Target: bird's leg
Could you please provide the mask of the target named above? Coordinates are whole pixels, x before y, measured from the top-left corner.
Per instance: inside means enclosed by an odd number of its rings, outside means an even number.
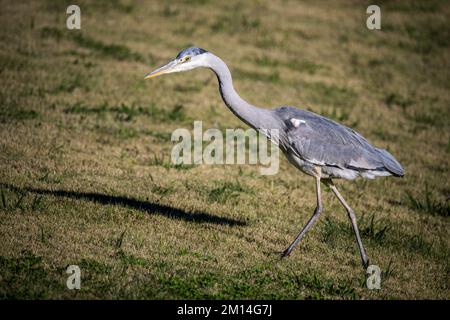
[[[358,229],[356,217],[354,212],[348,205],[331,180],[326,183],[331,189],[346,210],[348,214],[348,216],[351,222],[356,238],[357,243],[360,253],[362,263],[364,268],[367,269],[368,265],[369,265],[369,261],[366,255],[359,232],[359,229]]]
[[[316,177],[316,189],[317,201],[317,205],[313,214],[305,226],[300,231],[295,239],[286,250],[282,253],[282,257],[285,257],[289,255],[293,249],[307,232],[311,227],[320,214],[322,210],[322,205],[320,187],[320,177]]]

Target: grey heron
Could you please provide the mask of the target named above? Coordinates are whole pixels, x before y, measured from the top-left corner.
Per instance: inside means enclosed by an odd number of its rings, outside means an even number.
[[[385,150],[374,147],[365,138],[355,131],[330,119],[306,110],[302,110],[291,106],[283,106],[273,109],[266,109],[255,106],[242,99],[234,89],[231,73],[224,61],[215,55],[203,49],[196,47],[191,47],[181,51],[176,58],[145,76],[145,80],[164,74],[186,71],[201,67],[212,69],[218,78],[220,94],[227,107],[240,119],[251,127],[257,130],[267,132],[271,130],[278,130],[278,145],[287,158],[289,162],[304,173],[311,176],[315,179],[316,194],[316,207],[313,214],[291,244],[282,252],[282,257],[287,257],[311,227],[322,212],[321,189],[321,181],[330,188],[347,212],[354,232],[362,263],[364,268],[368,268],[369,262],[362,243],[357,224],[357,220],[354,212],[344,199],[332,181],[339,178],[350,180],[360,177],[371,179],[381,176],[395,176],[400,177],[404,175],[404,170],[397,160]]]

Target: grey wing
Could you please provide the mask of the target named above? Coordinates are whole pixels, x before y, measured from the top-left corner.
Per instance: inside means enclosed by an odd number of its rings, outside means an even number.
[[[285,135],[282,143],[299,157],[313,164],[324,166],[332,166],[357,170],[387,170],[396,175],[403,175],[403,169],[399,163],[386,151],[375,148],[363,137],[352,129],[321,116],[311,112],[290,107],[282,107],[274,110],[276,114],[283,122]]]

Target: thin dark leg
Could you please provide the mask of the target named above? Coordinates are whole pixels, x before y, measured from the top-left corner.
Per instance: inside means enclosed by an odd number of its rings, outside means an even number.
[[[322,210],[321,194],[320,189],[320,178],[316,178],[316,189],[317,201],[317,205],[313,214],[305,226],[300,231],[295,239],[286,250],[282,253],[282,257],[285,257],[289,255],[293,249],[300,241],[307,232],[311,227],[320,214]]]
[[[348,205],[344,199],[335,186],[332,182],[327,183],[327,184],[331,189],[339,200],[346,210],[354,231],[357,243],[360,253],[362,263],[364,268],[367,269],[368,265],[369,265],[369,261],[366,255],[358,229],[356,217],[354,212]]]

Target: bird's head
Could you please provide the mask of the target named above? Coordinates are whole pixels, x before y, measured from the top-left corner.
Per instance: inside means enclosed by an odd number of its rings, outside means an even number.
[[[195,68],[202,67],[206,67],[206,55],[207,51],[203,49],[196,47],[192,47],[182,50],[176,57],[176,58],[166,64],[155,70],[146,75],[144,79],[152,78],[163,74],[179,72],[191,70]]]

